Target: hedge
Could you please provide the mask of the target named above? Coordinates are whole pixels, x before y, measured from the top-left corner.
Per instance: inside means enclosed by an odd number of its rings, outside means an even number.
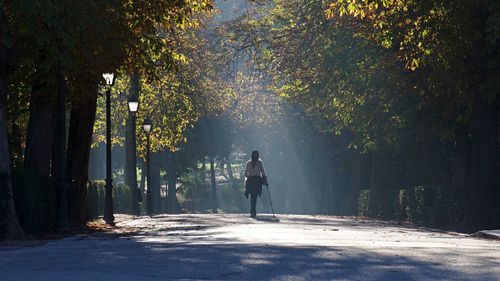
[[[105,189],[106,183],[102,180],[98,180],[96,181],[89,181],[87,187],[87,215],[88,219],[93,219],[103,215],[104,211]],[[131,192],[129,187],[123,184],[117,184],[113,186],[113,209],[114,213],[119,213],[132,214],[131,207]]]
[[[464,202],[465,197],[464,192],[459,192],[446,187],[436,186],[419,186],[415,187],[397,190],[383,190],[375,192],[372,190],[361,190],[358,198],[358,215],[384,219],[390,219],[404,221],[408,221],[421,224],[440,226],[450,226],[457,225],[461,220],[463,216]]]

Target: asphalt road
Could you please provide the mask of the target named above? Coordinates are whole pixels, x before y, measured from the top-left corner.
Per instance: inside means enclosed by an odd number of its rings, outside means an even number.
[[[261,216],[257,221],[245,215],[222,215],[168,215],[151,218],[143,217],[118,216],[117,229],[106,233],[98,232],[26,247],[0,247],[0,280],[208,280],[500,280],[500,241],[474,238],[461,234],[400,225],[377,221],[345,217],[278,215],[279,222],[274,221],[270,215]]]

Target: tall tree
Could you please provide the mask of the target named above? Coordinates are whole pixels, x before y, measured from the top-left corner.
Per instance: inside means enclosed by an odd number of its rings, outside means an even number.
[[[424,90],[427,100],[438,105],[440,100],[448,100],[440,107],[451,113],[451,121],[466,123],[471,129],[472,139],[471,176],[468,201],[463,223],[464,230],[472,231],[493,226],[492,218],[493,201],[496,185],[496,160],[498,141],[498,95],[497,91],[499,84],[498,80],[500,37],[499,13],[500,5],[497,1],[479,1],[475,0],[438,2],[420,1],[358,1],[343,0],[331,3],[327,13],[332,18],[345,15],[359,22],[366,27],[365,36],[394,49],[399,59],[411,70],[428,69],[429,88]]]
[[[2,238],[7,239],[18,239],[23,237],[24,233],[19,223],[14,205],[12,189],[9,145],[7,127],[7,101],[8,81],[9,73],[13,65],[11,50],[7,44],[12,40],[11,36],[8,31],[7,24],[8,24],[3,5],[0,5],[0,187],[2,196],[1,200],[1,204],[5,206],[6,215],[4,224],[6,228]]]

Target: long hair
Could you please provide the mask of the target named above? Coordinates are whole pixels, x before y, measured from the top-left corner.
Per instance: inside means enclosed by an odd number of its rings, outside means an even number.
[[[257,163],[259,159],[259,152],[257,150],[253,150],[255,151],[252,151],[251,160],[252,167],[256,167],[255,166]]]

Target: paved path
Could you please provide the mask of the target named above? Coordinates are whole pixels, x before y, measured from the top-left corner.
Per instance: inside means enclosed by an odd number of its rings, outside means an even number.
[[[116,233],[106,234],[98,233],[50,242],[40,246],[17,248],[0,248],[0,280],[207,280],[500,280],[500,241],[472,238],[461,234],[432,231],[424,229],[399,226],[382,222],[348,218],[317,216],[279,216],[281,222],[274,222],[270,216],[262,216],[260,220],[253,220],[244,215],[173,215],[150,218],[121,217]]]

